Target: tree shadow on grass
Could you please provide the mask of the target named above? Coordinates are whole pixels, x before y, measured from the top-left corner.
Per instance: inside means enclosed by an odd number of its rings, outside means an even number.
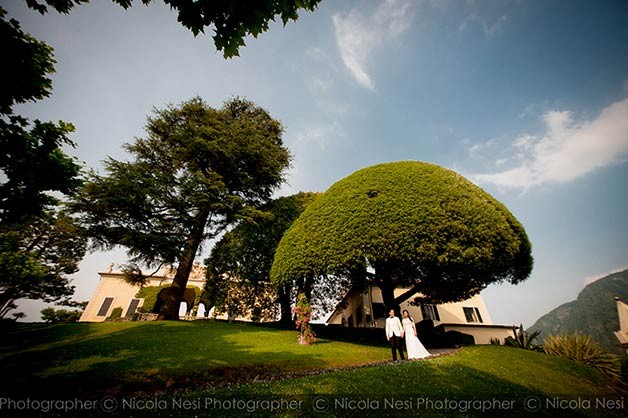
[[[420,362],[421,364],[396,364],[335,372],[327,374],[294,379],[288,382],[260,386],[255,383],[233,388],[224,388],[208,393],[193,393],[196,397],[213,396],[219,399],[249,399],[286,396],[290,393],[300,393],[305,402],[303,410],[293,414],[288,412],[284,416],[334,416],[379,417],[384,416],[459,417],[527,417],[531,416],[548,417],[625,417],[625,410],[596,408],[595,398],[607,396],[619,399],[621,394],[605,393],[601,387],[586,393],[549,393],[537,388],[520,384],[474,368],[460,365],[448,365]],[[324,398],[324,410],[317,409],[313,402]],[[170,411],[171,416],[179,416],[177,411]],[[258,416],[273,416],[263,413]],[[588,409],[586,400],[591,401]],[[513,373],[517,372],[514,364]]]

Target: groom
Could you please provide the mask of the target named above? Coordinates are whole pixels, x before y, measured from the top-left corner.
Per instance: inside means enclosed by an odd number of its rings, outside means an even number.
[[[392,354],[393,361],[397,361],[397,355],[396,351],[398,350],[400,355],[401,360],[404,360],[403,348],[402,345],[404,333],[401,323],[398,317],[396,317],[394,309],[389,310],[389,318],[386,319],[386,327],[385,325],[387,339],[391,342]]]

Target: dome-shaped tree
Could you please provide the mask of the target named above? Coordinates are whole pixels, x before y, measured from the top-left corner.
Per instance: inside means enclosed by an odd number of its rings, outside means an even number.
[[[413,161],[403,161],[372,166],[360,170],[337,182],[308,207],[284,235],[277,249],[270,277],[277,284],[289,282],[305,283],[306,290],[318,282],[329,284],[344,278],[359,281],[369,276],[382,291],[384,302],[388,307],[397,309],[400,303],[418,293],[433,303],[463,300],[477,293],[491,283],[506,281],[516,284],[530,276],[533,263],[530,243],[522,225],[503,205],[482,189],[454,172],[433,164]],[[394,288],[410,288],[402,295],[395,296]]]

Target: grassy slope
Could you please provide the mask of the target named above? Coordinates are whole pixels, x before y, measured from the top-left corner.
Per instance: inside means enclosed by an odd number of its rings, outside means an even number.
[[[198,391],[188,396],[192,397],[214,396],[227,399],[241,395],[265,397],[309,395],[312,400],[318,396],[334,394],[333,398],[328,398],[328,408],[322,414],[332,416],[347,415],[347,409],[333,409],[333,399],[344,396],[360,399],[379,399],[382,403],[384,398],[404,400],[426,397],[432,399],[473,400],[505,399],[514,401],[512,410],[466,411],[441,411],[432,409],[385,411],[361,411],[355,416],[409,416],[417,413],[421,416],[524,416],[572,417],[576,416],[617,417],[626,416],[626,410],[594,409],[587,410],[569,409],[563,410],[544,407],[533,413],[525,410],[524,403],[530,396],[544,401],[548,398],[574,399],[579,397],[583,399],[602,398],[623,399],[627,394],[617,383],[593,369],[581,364],[535,352],[500,346],[474,346],[465,348],[458,353],[429,360],[347,370],[283,381],[261,382],[207,392]],[[302,415],[321,416],[310,404]]]
[[[279,382],[266,382],[244,385],[228,390],[219,390],[215,393],[280,394],[348,394],[375,395],[411,394],[421,393],[425,395],[466,397],[473,396],[531,394],[552,396],[559,395],[598,395],[613,390],[608,379],[591,368],[569,361],[535,352],[500,346],[474,346],[465,348],[458,353],[424,361],[408,362],[342,371]]]
[[[73,324],[41,325],[23,325],[5,334],[0,343],[0,365],[4,379],[2,385],[5,392],[20,391],[23,383],[35,391],[49,394],[52,387],[58,394],[81,392],[94,394],[98,392],[119,393],[139,390],[148,392],[189,385],[201,381],[205,384],[220,384],[244,373],[264,376],[277,373],[336,367],[385,359],[388,353],[385,348],[322,340],[319,344],[309,347],[296,345],[297,332],[234,324],[197,321],[189,322]]]
[[[104,393],[129,394],[139,390],[145,393],[177,394],[171,389],[183,389],[186,397],[253,395],[257,396],[300,395],[402,396],[407,395],[457,399],[503,397],[521,402],[528,396],[625,396],[606,376],[586,366],[534,352],[495,346],[468,347],[455,354],[422,361],[346,370],[280,381],[250,383],[229,388],[199,389],[199,385],[207,382],[217,384],[253,376],[268,377],[278,373],[330,368],[388,359],[388,349],[346,343],[325,341],[310,347],[296,345],[296,332],[276,330],[244,325],[208,322],[178,323],[124,323],[45,325],[22,325],[4,335],[0,344],[0,368],[2,375],[2,396],[12,393],[24,396],[100,396]],[[560,411],[540,411],[537,415],[561,415]],[[599,411],[588,411],[584,415],[607,416]],[[173,416],[189,416],[189,410]],[[154,411],[145,411],[145,415],[155,416]],[[574,415],[569,410],[563,416]],[[422,411],[424,415],[434,411]]]

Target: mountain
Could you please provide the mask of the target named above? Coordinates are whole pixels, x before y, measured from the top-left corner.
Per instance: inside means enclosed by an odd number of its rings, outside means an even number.
[[[576,332],[588,334],[610,352],[622,354],[623,350],[617,347],[618,342],[613,332],[619,330],[618,314],[614,297],[618,296],[622,301],[628,301],[628,269],[605,276],[588,285],[581,291],[576,300],[562,304],[537,320],[527,331],[541,331],[540,339],[552,334],[571,333]]]

